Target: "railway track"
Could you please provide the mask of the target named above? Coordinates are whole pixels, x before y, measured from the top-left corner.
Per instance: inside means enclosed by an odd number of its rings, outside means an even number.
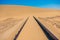
[[[16,39],[19,40],[48,40],[44,33],[37,23],[34,19],[33,17],[29,17],[28,21],[27,22],[19,35],[20,36]]]
[[[18,30],[16,35],[15,36],[13,40],[60,40],[50,31],[48,30],[50,29],[45,28],[47,27],[43,25],[37,18],[33,16],[34,17],[30,17],[25,20],[22,26],[23,27],[19,27],[19,30]]]

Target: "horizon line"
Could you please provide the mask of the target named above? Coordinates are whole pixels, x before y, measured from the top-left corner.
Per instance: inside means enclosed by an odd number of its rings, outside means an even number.
[[[42,7],[32,6],[22,5],[10,4],[0,4],[0,6],[21,6],[28,7],[39,8],[50,9],[56,10],[60,10],[60,9],[52,8],[46,8]]]

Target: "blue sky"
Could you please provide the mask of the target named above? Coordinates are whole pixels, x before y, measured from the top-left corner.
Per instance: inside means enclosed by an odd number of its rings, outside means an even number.
[[[60,0],[0,0],[0,4],[2,5],[3,4],[14,5],[18,5],[31,6],[43,8],[49,8],[60,9]]]

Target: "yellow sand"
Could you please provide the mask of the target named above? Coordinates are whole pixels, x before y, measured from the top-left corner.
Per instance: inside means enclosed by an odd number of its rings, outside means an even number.
[[[29,17],[29,19],[23,29],[21,33],[17,39],[18,40],[48,40],[44,33],[37,23],[34,19],[33,17]]]
[[[0,40],[13,40],[18,32],[24,23],[26,19],[20,20],[18,21],[19,22],[14,25],[14,21],[13,24],[10,24],[9,26],[7,26],[5,28],[0,29]],[[5,27],[3,25],[5,24],[2,25],[0,24],[1,25],[0,28],[1,28],[1,26]],[[13,25],[11,28],[10,25]],[[8,27],[8,30],[7,27]],[[8,24],[9,24],[9,23]],[[7,25],[7,24],[6,24]]]
[[[54,24],[54,21],[49,21],[50,20],[44,19],[44,18],[38,18],[38,19],[48,30],[51,31],[52,34],[54,34],[57,38],[60,39],[60,28],[58,28],[58,26],[56,26],[56,24]],[[60,24],[57,24],[60,25]],[[59,27],[60,27],[60,26]]]
[[[35,8],[35,7],[28,7],[28,6],[12,6],[12,5],[0,5],[0,23],[3,20],[7,19],[7,18],[15,18],[16,19],[26,18],[21,21],[13,27],[11,27],[11,28],[7,29],[7,31],[5,31],[2,33],[0,32],[0,40],[13,40],[14,37],[14,38],[20,27],[19,26],[22,26],[27,17],[29,17],[29,19],[28,22],[26,24],[20,35],[19,36],[17,40],[23,40],[23,38],[24,38],[24,40],[47,40],[47,38],[46,38],[45,34],[43,32],[34,19],[32,18],[32,16],[35,16],[35,17],[47,18],[47,17],[55,17],[55,16],[60,16],[60,10],[55,10],[55,9],[46,9],[46,8]],[[60,35],[60,28],[58,28],[54,26],[51,23],[46,23],[46,21],[41,19],[41,23],[43,23],[46,26],[46,28],[48,28],[56,37],[60,39],[60,36],[59,36]],[[56,24],[57,22],[55,22],[56,20],[58,20],[58,24],[60,22],[60,19],[59,18],[54,18],[55,21],[54,21]],[[51,19],[47,19],[52,21]],[[23,21],[23,20],[25,20]],[[47,25],[47,24],[49,24]],[[49,25],[51,25],[49,26]],[[26,31],[26,30],[28,30]],[[39,19],[40,20],[40,19]],[[20,23],[21,22],[21,23]],[[7,25],[7,24],[6,24]],[[0,27],[1,28],[1,27]],[[3,30],[3,29],[2,29]],[[18,29],[18,30],[17,30]],[[30,31],[30,32],[29,31]],[[23,34],[24,33],[24,34]],[[24,36],[24,37],[23,37]]]

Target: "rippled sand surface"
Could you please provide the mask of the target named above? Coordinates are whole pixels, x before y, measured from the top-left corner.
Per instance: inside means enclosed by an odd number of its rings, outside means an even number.
[[[60,16],[56,16],[54,17],[50,17],[42,18],[38,17],[42,24],[49,30],[57,37],[60,39],[60,19],[59,21],[60,17]]]

